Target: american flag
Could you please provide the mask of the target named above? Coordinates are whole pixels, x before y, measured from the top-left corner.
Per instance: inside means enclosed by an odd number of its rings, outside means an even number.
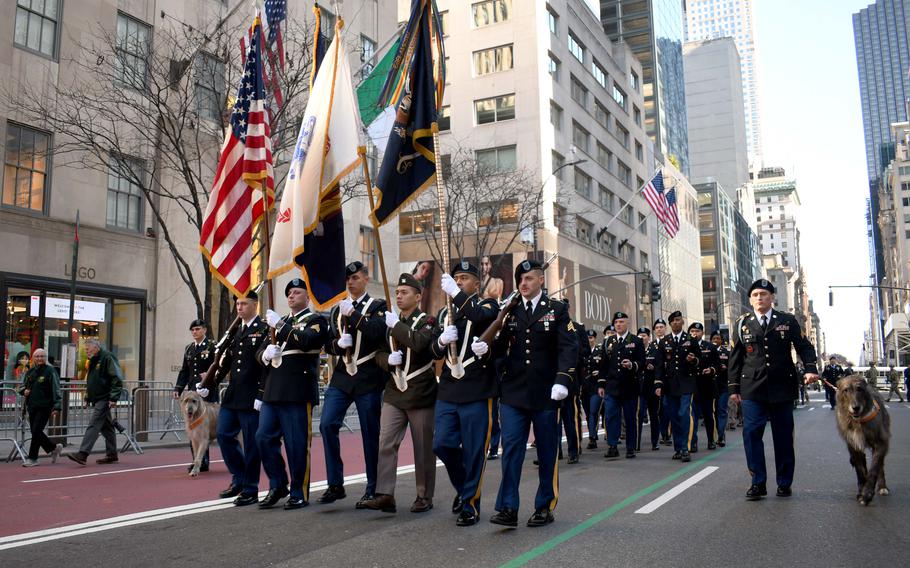
[[[667,219],[664,225],[670,238],[673,238],[678,233],[680,226],[680,221],[675,187],[670,189],[666,192],[667,214]]]
[[[236,296],[245,296],[252,286],[252,241],[257,225],[266,210],[262,197],[264,184],[270,210],[274,202],[274,185],[270,130],[262,68],[263,38],[260,19],[257,15],[252,28],[251,39],[228,130],[222,149],[200,236],[200,248],[209,260],[211,272]]]
[[[658,170],[651,180],[643,188],[642,193],[645,199],[648,203],[658,219],[662,224],[666,224],[668,211],[667,212],[666,201],[664,191],[664,185],[662,173]]]
[[[273,49],[277,50],[280,63],[282,70],[284,67],[284,53],[281,26],[287,15],[287,0],[265,0],[265,11],[268,28],[267,48],[270,61],[273,60]],[[272,74],[275,75],[273,68]]]

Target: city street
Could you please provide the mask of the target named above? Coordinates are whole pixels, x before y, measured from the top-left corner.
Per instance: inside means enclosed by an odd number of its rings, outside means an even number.
[[[231,566],[753,566],[791,565],[828,567],[849,565],[898,566],[910,539],[905,524],[910,504],[910,452],[905,434],[910,426],[910,405],[889,402],[894,437],[886,466],[892,495],[876,498],[866,509],[854,502],[855,480],[844,445],[835,430],[833,413],[815,392],[810,407],[797,409],[797,477],[791,499],[772,496],[758,503],[744,501],[748,483],[739,430],[728,433],[729,446],[714,452],[700,451],[687,466],[671,460],[666,447],[657,452],[643,451],[636,460],[603,460],[602,451],[586,452],[577,466],[560,465],[560,497],[555,524],[533,530],[524,526],[537,484],[530,451],[523,471],[520,528],[511,531],[488,523],[500,477],[500,462],[488,462],[480,525],[458,529],[448,510],[454,495],[443,468],[437,471],[436,509],[421,516],[406,511],[414,495],[413,478],[405,468],[398,481],[398,514],[353,510],[362,488],[358,435],[347,434],[342,442],[348,466],[347,498],[332,505],[313,505],[301,511],[239,509],[211,497],[228,482],[223,463],[214,463],[212,472],[190,481],[176,464],[186,458],[183,449],[153,449],[140,457],[125,455],[119,466],[78,468],[69,463],[29,470],[5,463],[0,469],[5,511],[0,526],[0,564],[7,566],[89,566],[103,558],[106,564],[137,566],[196,564]],[[313,502],[321,491],[324,469],[320,439],[314,438]],[[401,466],[411,464],[410,448],[403,448]]]

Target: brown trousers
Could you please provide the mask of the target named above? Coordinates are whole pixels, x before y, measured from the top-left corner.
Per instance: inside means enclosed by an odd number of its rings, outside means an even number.
[[[409,424],[413,443],[417,497],[432,499],[434,494],[436,471],[436,457],[433,450],[434,422],[434,407],[407,410],[403,410],[384,402],[381,411],[379,445],[378,469],[376,493],[394,495],[397,475],[399,448]]]

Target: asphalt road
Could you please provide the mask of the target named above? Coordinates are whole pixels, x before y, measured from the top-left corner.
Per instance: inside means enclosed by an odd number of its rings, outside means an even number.
[[[560,497],[554,525],[535,529],[525,527],[536,487],[536,471],[529,451],[523,474],[520,528],[511,531],[488,523],[500,477],[500,462],[488,462],[480,525],[458,529],[449,510],[454,494],[442,467],[437,472],[436,510],[418,516],[406,511],[415,494],[412,474],[399,475],[397,514],[353,510],[353,505],[363,486],[349,483],[348,498],[331,505],[314,505],[299,511],[240,509],[217,504],[207,512],[169,517],[122,527],[36,542],[4,550],[0,538],[0,566],[75,566],[104,564],[132,566],[203,565],[228,566],[639,566],[905,566],[910,514],[910,453],[907,434],[910,429],[910,404],[889,403],[894,436],[886,468],[892,495],[876,497],[870,507],[861,507],[854,501],[855,481],[844,444],[835,431],[834,417],[817,395],[810,407],[797,410],[797,469],[793,497],[784,499],[772,496],[760,502],[746,502],[743,497],[749,483],[739,432],[728,432],[728,447],[714,452],[700,451],[690,465],[671,460],[667,449],[642,452],[636,460],[604,460],[601,452],[586,452],[577,466],[560,465]],[[648,514],[638,512],[683,483],[689,487]],[[770,430],[766,436],[771,472]]]

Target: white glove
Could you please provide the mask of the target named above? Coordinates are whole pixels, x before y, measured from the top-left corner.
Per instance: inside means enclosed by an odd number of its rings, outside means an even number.
[[[489,348],[488,344],[485,342],[475,338],[471,345],[471,349],[473,353],[477,356],[482,356],[488,352]]]
[[[460,291],[460,289],[454,279],[448,274],[442,274],[441,279],[441,287],[444,292],[451,297],[455,297]]]
[[[270,327],[275,328],[280,321],[281,317],[278,313],[270,309],[268,309],[266,313],[266,319],[267,323]]]
[[[385,321],[388,328],[394,328],[395,326],[400,320],[399,316],[392,310],[385,311]]]
[[[197,387],[196,392],[203,398],[205,398],[209,396],[209,390],[210,389]]]
[[[443,347],[458,340],[458,332],[456,326],[451,325],[445,327],[438,340],[439,345]]]
[[[264,351],[262,356],[263,362],[267,363],[276,357],[280,353],[280,349],[278,345],[271,344],[267,346]]]
[[[345,349],[353,346],[353,340],[352,335],[347,333],[343,333],[338,340],[338,346],[343,349]]]
[[[564,386],[558,384],[554,384],[551,390],[551,399],[555,401],[560,401],[564,399],[568,396],[568,389]]]
[[[261,411],[262,406],[263,402],[259,399],[255,399],[254,402],[254,410],[259,411]]]
[[[346,298],[339,303],[339,307],[340,313],[344,316],[349,316],[354,310],[353,303],[350,299]]]
[[[390,353],[388,359],[388,364],[393,366],[400,365],[403,361],[403,354],[401,350],[397,350]]]

